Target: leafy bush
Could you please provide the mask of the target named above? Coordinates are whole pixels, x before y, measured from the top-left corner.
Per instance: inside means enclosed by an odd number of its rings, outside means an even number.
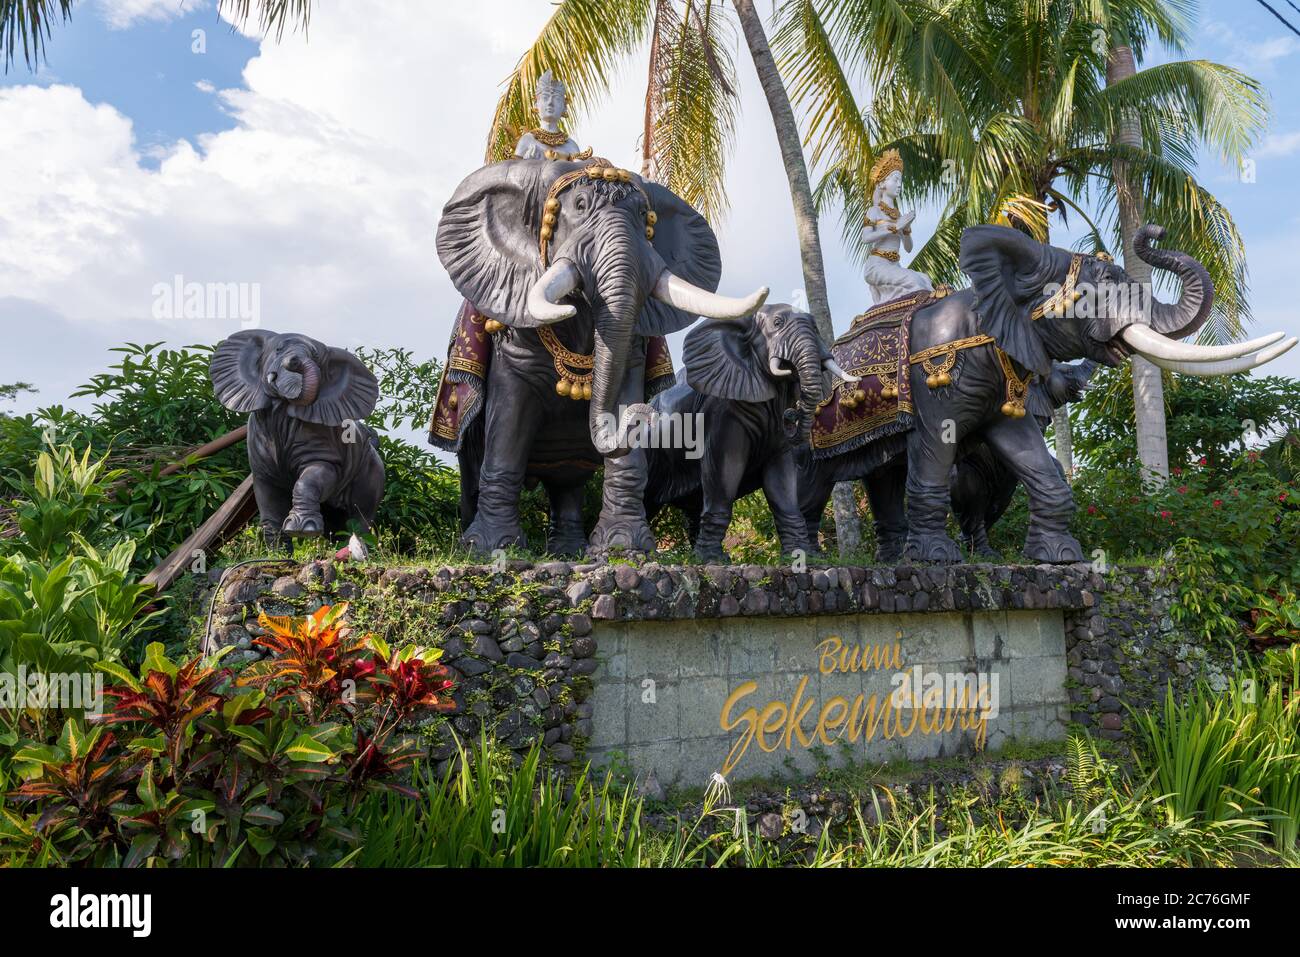
[[[419,752],[396,729],[428,711],[446,710],[449,683],[435,651],[412,646],[395,653],[375,637],[355,637],[341,622],[345,603],[300,620],[261,618],[267,637],[258,640],[278,656],[236,677],[215,658],[173,663],[158,644],[150,645],[138,676],[117,664],[97,665],[118,683],[104,693],[115,705],[106,714],[67,719],[57,742],[21,742],[12,757],[13,772],[24,782],[8,795],[18,809],[5,811],[0,824],[0,845],[18,860],[40,863],[136,866],[157,863],[248,864],[336,863],[360,839],[349,819],[364,794],[386,789],[413,795],[400,778]]]

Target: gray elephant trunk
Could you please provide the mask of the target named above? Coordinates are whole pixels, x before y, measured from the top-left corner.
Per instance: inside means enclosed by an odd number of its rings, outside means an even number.
[[[593,291],[591,297],[595,332],[592,395],[589,411],[589,428],[593,445],[603,457],[620,457],[630,451],[626,441],[627,430],[642,410],[619,407],[630,352],[636,333],[637,320],[654,278],[649,275],[658,256],[648,256],[641,246],[644,242],[628,217],[616,214],[593,237],[594,241],[587,249],[594,257],[583,271],[588,274],[584,286]]]
[[[1181,280],[1182,290],[1178,303],[1167,304],[1152,300],[1150,327],[1168,338],[1181,339],[1196,333],[1208,318],[1213,304],[1213,284],[1207,271],[1201,263],[1182,252],[1156,248],[1150,243],[1163,237],[1166,232],[1161,227],[1149,224],[1140,228],[1134,240],[1134,251],[1138,257],[1152,266],[1172,271]]]
[[[824,398],[824,376],[821,357],[822,351],[815,336],[805,336],[795,343],[789,361],[794,365],[797,376],[799,393],[796,405],[797,418],[796,431],[799,436],[806,436],[811,427],[812,416],[817,406]]]

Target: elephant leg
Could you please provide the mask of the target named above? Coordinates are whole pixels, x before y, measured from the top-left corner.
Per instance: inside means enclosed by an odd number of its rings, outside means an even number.
[[[365,534],[370,531],[383,494],[385,473],[382,462],[377,453],[370,457],[360,475],[354,480],[349,494],[348,509],[348,520],[357,524],[357,530]]]
[[[907,478],[907,459],[901,455],[863,477],[863,483],[872,512],[873,526],[877,542],[875,561],[882,564],[896,563],[902,558],[908,530],[904,491]]]
[[[748,450],[727,449],[727,454],[705,455],[702,465],[702,483],[703,505],[694,549],[698,558],[707,561],[728,561],[722,543],[731,521],[734,502],[746,470]]]
[[[656,550],[656,541],[647,519],[644,502],[648,471],[646,451],[642,448],[635,448],[620,457],[605,457],[601,515],[589,538],[589,553],[602,558],[613,552],[648,554]],[[644,349],[639,349],[630,359],[619,398],[620,416],[622,408],[644,404]]]
[[[478,477],[476,511],[460,541],[475,555],[489,555],[497,549],[527,546],[518,509],[531,445],[530,439],[539,428],[543,406],[532,394],[509,394],[510,390],[519,388],[520,382],[511,382],[502,362],[494,363],[491,371],[492,385],[484,412],[484,448]]]
[[[913,430],[908,439],[906,495],[907,536],[903,557],[910,561],[956,563],[962,560],[961,550],[946,532],[946,522],[950,506],[950,474],[956,454],[957,443],[943,440],[938,429],[928,428],[923,421]]]
[[[317,462],[308,465],[301,470],[292,490],[292,507],[282,526],[282,532],[291,537],[314,537],[323,534],[325,525],[320,503],[330,499],[339,481],[339,468],[331,463]]]
[[[254,482],[254,495],[259,511],[259,517],[264,539],[269,548],[291,551],[291,545],[282,534],[281,528],[292,506],[292,499],[288,490],[275,486],[255,477]]]
[[[783,454],[770,460],[765,467],[763,478],[763,491],[775,521],[783,555],[791,555],[797,550],[808,552],[807,525],[799,508],[797,479],[792,452],[787,449]]]
[[[829,470],[825,464],[812,459],[798,470],[798,506],[805,524],[808,546],[811,552],[820,552],[820,528],[822,519],[833,488]]]
[[[571,484],[554,483],[546,485],[551,509],[549,533],[547,543],[547,552],[559,556],[580,556],[585,553],[587,542],[583,527],[582,510],[585,489],[583,483]]]
[[[1039,562],[1052,563],[1070,563],[1084,560],[1080,543],[1067,530],[1075,507],[1070,487],[1031,417],[1019,419],[1005,418],[989,426],[984,432],[988,443],[1024,484],[1028,495],[1030,519],[1024,550],[1025,557]]]

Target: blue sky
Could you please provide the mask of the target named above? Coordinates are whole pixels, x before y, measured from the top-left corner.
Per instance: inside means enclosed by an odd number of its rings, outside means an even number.
[[[0,210],[0,325],[12,347],[0,359],[0,381],[34,380],[42,392],[17,406],[22,410],[58,401],[105,364],[107,346],[125,340],[215,341],[239,326],[230,321],[158,319],[154,290],[175,278],[257,285],[264,327],[310,331],[343,345],[404,345],[422,355],[442,355],[457,301],[432,251],[438,212],[458,181],[478,164],[499,82],[552,9],[544,0],[489,0],[467,5],[408,0],[347,0],[320,0],[309,36],[289,35],[279,44],[235,33],[205,0],[83,0],[70,24],[55,26],[46,63],[34,74],[19,62],[0,83]],[[1256,333],[1278,329],[1300,334],[1294,292],[1300,236],[1300,40],[1253,0],[1203,2],[1201,24],[1187,56],[1221,61],[1253,73],[1269,91],[1274,111],[1268,135],[1254,152],[1255,183],[1208,161],[1201,178],[1231,209],[1248,244]],[[801,276],[782,172],[764,103],[744,49],[737,47],[743,107],[730,179],[731,209],[717,226],[724,253],[724,291],[738,293],[769,284],[774,302],[795,297]],[[574,123],[580,141],[635,169],[643,63],[632,61],[607,101]],[[822,226],[832,304],[838,330],[870,302],[859,271],[839,247],[840,224],[828,216]],[[1299,348],[1267,368],[1300,376]],[[934,224],[933,211],[920,211],[918,234]],[[205,53],[193,52],[195,29],[205,30]],[[64,345],[57,356],[47,347],[52,338]],[[1300,14],[1279,3],[1300,28]]]

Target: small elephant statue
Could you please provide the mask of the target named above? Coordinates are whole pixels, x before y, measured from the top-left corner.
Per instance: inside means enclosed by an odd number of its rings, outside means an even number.
[[[660,393],[652,402],[659,435],[695,435],[694,448],[652,446],[648,449],[647,514],[652,516],[668,504],[685,511],[696,554],[703,560],[724,561],[723,542],[736,500],[761,487],[774,517],[783,554],[808,549],[807,530],[799,509],[793,448],[796,442],[807,442],[813,412],[826,395],[824,368],[835,363],[820,339],[812,316],[784,304],[768,304],[749,317],[733,321],[715,321],[696,326],[684,339],[685,382]],[[685,424],[689,417],[700,426],[692,432]]]
[[[285,537],[312,537],[348,529],[351,523],[368,532],[383,494],[385,475],[376,433],[361,421],[374,411],[379,392],[376,376],[352,353],[298,334],[280,334],[263,330],[244,330],[220,341],[211,358],[209,373],[218,401],[234,412],[249,413],[247,443],[249,464],[264,535],[269,545],[279,546]],[[354,530],[350,547],[354,556],[365,557]]]
[[[959,458],[950,475],[950,491],[953,511],[961,530],[962,544],[966,550],[981,558],[996,558],[998,554],[989,543],[988,534],[1009,505],[1019,483],[1015,473],[985,442],[976,442]],[[1051,423],[1054,410],[1069,402],[1079,401],[1100,364],[1090,359],[1076,363],[1053,362],[1052,371],[1045,381],[1033,380],[1028,396],[1028,411],[1043,432]]]

